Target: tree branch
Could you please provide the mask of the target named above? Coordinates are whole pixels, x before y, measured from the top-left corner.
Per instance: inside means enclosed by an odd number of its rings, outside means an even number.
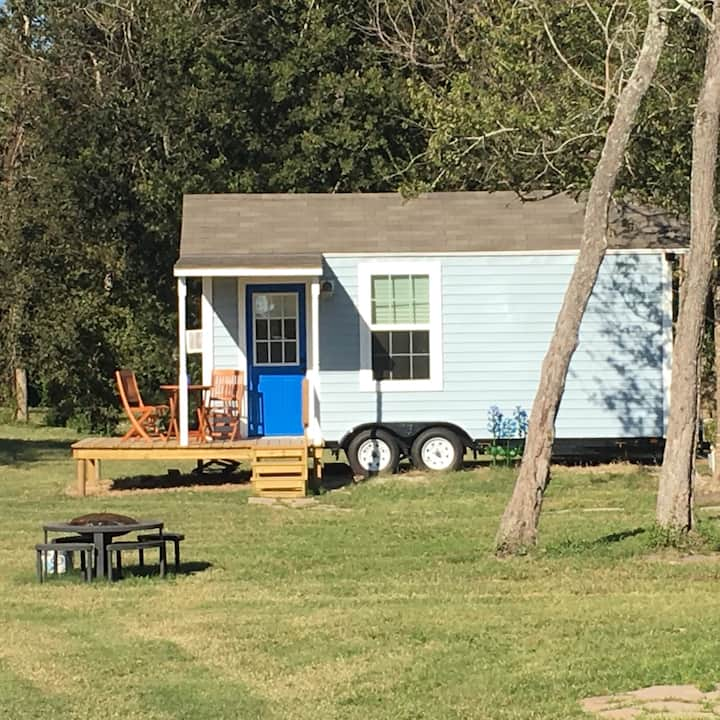
[[[697,7],[688,0],[674,0],[678,5],[674,8],[667,11],[673,13],[683,9],[696,16],[708,31],[714,31],[714,26],[712,22],[705,14],[702,9]]]

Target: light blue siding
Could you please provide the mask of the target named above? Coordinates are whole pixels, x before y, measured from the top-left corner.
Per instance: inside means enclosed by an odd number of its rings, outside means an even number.
[[[213,278],[213,364],[215,368],[238,368],[239,359],[238,287],[236,278]]]
[[[487,410],[494,404],[509,414],[517,404],[530,410],[541,366],[575,259],[573,255],[507,255],[433,257],[440,264],[442,283],[443,387],[436,391],[364,391],[360,389],[360,320],[356,306],[358,295],[358,264],[368,258],[334,257],[326,260],[325,275],[335,279],[335,293],[320,300],[320,344],[321,426],[326,440],[337,440],[348,430],[362,422],[443,420],[458,424],[475,437],[487,437]],[[664,434],[664,362],[670,362],[663,354],[667,322],[664,300],[666,291],[662,253],[608,255],[582,325],[579,347],[573,359],[557,423],[557,437],[584,438],[660,436]]]

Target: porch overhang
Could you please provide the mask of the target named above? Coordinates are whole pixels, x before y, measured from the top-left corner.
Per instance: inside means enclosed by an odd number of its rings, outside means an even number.
[[[322,275],[322,255],[318,253],[299,253],[295,254],[277,253],[266,253],[262,254],[231,254],[223,256],[193,255],[182,255],[173,268],[175,277],[317,277]]]

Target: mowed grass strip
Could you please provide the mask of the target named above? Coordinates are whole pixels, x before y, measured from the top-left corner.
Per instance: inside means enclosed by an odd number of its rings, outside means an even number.
[[[692,562],[656,548],[653,520],[656,471],[628,466],[557,470],[545,503],[539,548],[527,557],[500,561],[492,555],[492,540],[515,477],[511,468],[485,468],[437,477],[411,473],[343,488],[318,497],[318,507],[295,508],[248,505],[248,488],[115,493],[82,499],[66,493],[75,475],[68,448],[73,433],[45,428],[0,427],[0,479],[3,501],[0,528],[0,718],[142,719],[431,719],[582,718],[580,698],[656,684],[694,683],[707,688],[720,680],[720,564],[712,553],[718,536],[713,510],[698,510],[705,540],[694,548],[706,554]],[[175,577],[131,576],[113,585],[102,582],[87,585],[70,578],[39,585],[35,580],[33,548],[44,520],[69,518],[89,511],[109,511],[160,519],[188,536],[182,548],[185,572]],[[141,463],[121,467],[123,473],[149,473]]]

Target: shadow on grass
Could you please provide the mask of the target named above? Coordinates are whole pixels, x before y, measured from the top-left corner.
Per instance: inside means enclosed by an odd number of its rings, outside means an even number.
[[[578,555],[587,553],[591,554],[600,550],[609,548],[631,538],[647,533],[649,529],[641,527],[625,530],[609,534],[593,540],[587,539],[583,539],[567,538],[559,542],[547,546],[545,555],[552,556]]]
[[[594,545],[604,545],[620,542],[628,538],[643,534],[647,532],[647,528],[639,527],[631,530],[627,530],[609,534],[594,541]]]
[[[350,466],[345,463],[338,462],[324,464],[321,486],[323,490],[329,491],[341,488],[353,484],[354,478]]]
[[[227,485],[246,486],[250,484],[251,478],[251,471],[245,467],[226,472],[219,468],[213,471],[181,473],[170,469],[165,475],[139,475],[129,476],[113,479],[109,487],[109,491],[123,491],[180,488],[187,487],[207,487]],[[328,463],[324,466],[322,482],[322,489],[329,491],[353,484],[353,475],[349,466],[343,463]]]
[[[167,489],[198,486],[246,485],[250,483],[250,471],[245,469],[227,473],[223,472],[205,473],[189,473],[169,472],[164,475],[141,475],[118,478],[112,480],[109,490],[114,491],[123,491],[147,489]]]
[[[71,441],[45,440],[29,440],[0,438],[0,464],[11,464],[25,462],[47,461],[60,454],[69,457]]]
[[[128,566],[123,565],[122,572],[114,575],[114,582],[133,577],[154,577],[161,579],[159,575],[159,570],[157,565],[143,565],[145,566],[133,565]],[[166,577],[174,575],[177,577],[185,575],[194,575],[207,570],[212,567],[212,563],[204,561],[181,562],[178,572],[175,572],[174,564],[170,563],[168,565]]]
[[[132,564],[124,564],[120,573],[115,568],[113,582],[125,579],[145,577],[160,579],[158,566],[151,563],[143,566]],[[181,562],[177,573],[173,562],[168,562],[166,576],[191,576],[205,571],[213,567],[212,563],[204,561]],[[83,574],[78,568],[74,567],[67,572],[56,574],[49,574],[44,580],[44,584],[52,583],[69,584],[76,582],[84,582]],[[92,583],[98,583],[107,582],[107,577],[93,577]],[[33,575],[33,581],[37,583],[37,578]]]

